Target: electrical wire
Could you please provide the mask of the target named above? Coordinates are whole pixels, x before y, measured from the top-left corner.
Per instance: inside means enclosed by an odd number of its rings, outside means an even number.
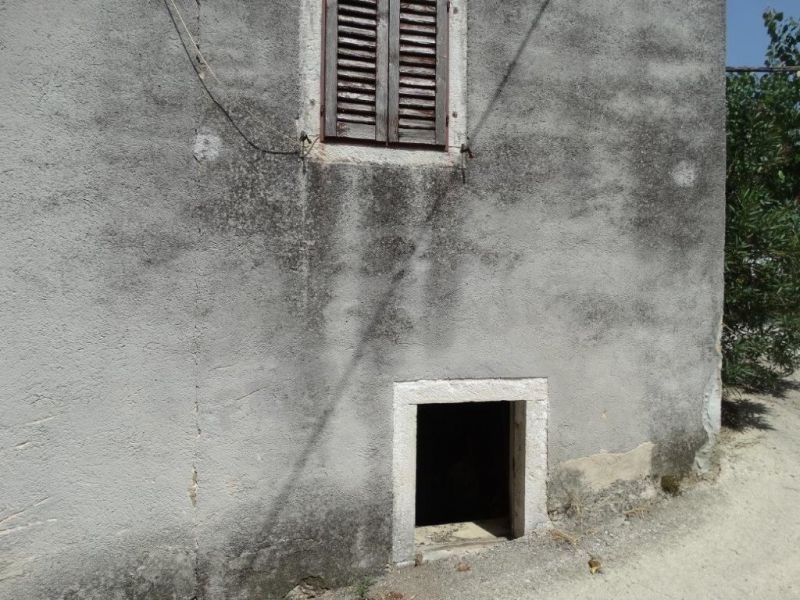
[[[757,67],[733,66],[726,67],[726,72],[731,73],[796,73],[800,74],[800,65],[788,65],[784,66],[761,66]]]
[[[278,150],[262,147],[251,139],[240,126],[228,110],[207,85],[203,72],[199,70],[185,42],[178,23],[174,17],[177,16],[187,36],[190,40],[202,64],[208,71],[216,82],[220,85],[222,84],[200,50],[199,46],[193,37],[179,9],[173,0],[164,0],[165,7],[169,15],[184,50],[201,85],[208,96],[226,118],[231,125],[250,147],[263,154],[278,155],[298,155],[298,150]],[[294,139],[270,127],[260,119],[254,116],[249,110],[245,109],[249,116],[260,123],[266,129],[294,143]],[[172,4],[172,10],[168,4]]]

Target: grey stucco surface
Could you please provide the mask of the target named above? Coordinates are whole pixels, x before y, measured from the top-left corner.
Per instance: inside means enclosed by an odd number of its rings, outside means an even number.
[[[687,470],[705,439],[703,397],[717,369],[716,339],[721,316],[724,213],[724,4],[723,0],[471,2],[469,6],[468,117],[475,153],[465,185],[457,172],[439,167],[309,163],[305,175],[296,157],[258,154],[243,141],[201,89],[161,0],[80,0],[68,3],[0,1],[0,364],[0,599],[273,598],[310,575],[338,584],[381,568],[390,558],[392,382],[421,379],[547,376],[550,388],[549,466],[602,451],[623,452],[653,441],[655,474]],[[300,100],[299,1],[181,0],[179,4],[223,84],[221,97],[245,131],[263,147],[294,149],[275,129],[294,138]],[[220,138],[219,154],[211,158],[193,154],[197,132]]]

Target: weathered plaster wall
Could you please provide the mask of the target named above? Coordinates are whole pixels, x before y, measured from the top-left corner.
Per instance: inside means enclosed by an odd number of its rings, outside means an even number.
[[[721,311],[724,161],[723,10],[722,0],[472,2],[469,8],[468,119],[475,152],[466,186],[450,169],[309,163],[306,175],[293,157],[257,155],[203,94],[161,1],[83,0],[67,2],[0,2],[0,265],[0,327],[3,333],[0,376],[0,599],[273,598],[307,575],[338,583],[387,563],[390,549],[392,383],[420,379],[548,377],[550,396],[549,467],[602,452],[624,453],[652,442],[651,474],[688,469],[706,438],[704,401],[718,365],[715,345]],[[300,1],[177,0],[223,86],[217,89],[244,130],[263,147],[294,149],[276,130],[294,136],[301,94]]]

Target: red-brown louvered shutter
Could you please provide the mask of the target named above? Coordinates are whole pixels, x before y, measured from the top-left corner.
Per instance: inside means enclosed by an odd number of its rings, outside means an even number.
[[[388,137],[390,142],[430,144],[444,146],[447,140],[447,109],[449,0],[393,0],[390,7],[389,44]]]
[[[324,132],[326,137],[381,141],[387,140],[387,114],[388,24],[389,0],[327,0],[326,19]]]

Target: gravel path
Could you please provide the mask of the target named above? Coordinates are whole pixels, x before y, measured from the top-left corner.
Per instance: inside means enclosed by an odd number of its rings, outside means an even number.
[[[546,537],[511,542],[465,558],[469,571],[458,570],[456,559],[395,571],[376,582],[369,595],[376,600],[402,597],[406,600],[524,599],[573,600],[586,598],[623,600],[676,599],[694,600],[751,598],[785,600],[800,599],[800,381],[794,379],[782,397],[750,396],[725,413],[733,428],[724,428],[719,449],[720,471],[716,481],[699,482],[676,497],[663,500],[639,513],[606,525],[599,531],[583,531],[576,545]],[[603,573],[591,576],[587,563],[590,554],[602,559]],[[350,600],[355,597],[351,589],[326,593],[326,600]]]

